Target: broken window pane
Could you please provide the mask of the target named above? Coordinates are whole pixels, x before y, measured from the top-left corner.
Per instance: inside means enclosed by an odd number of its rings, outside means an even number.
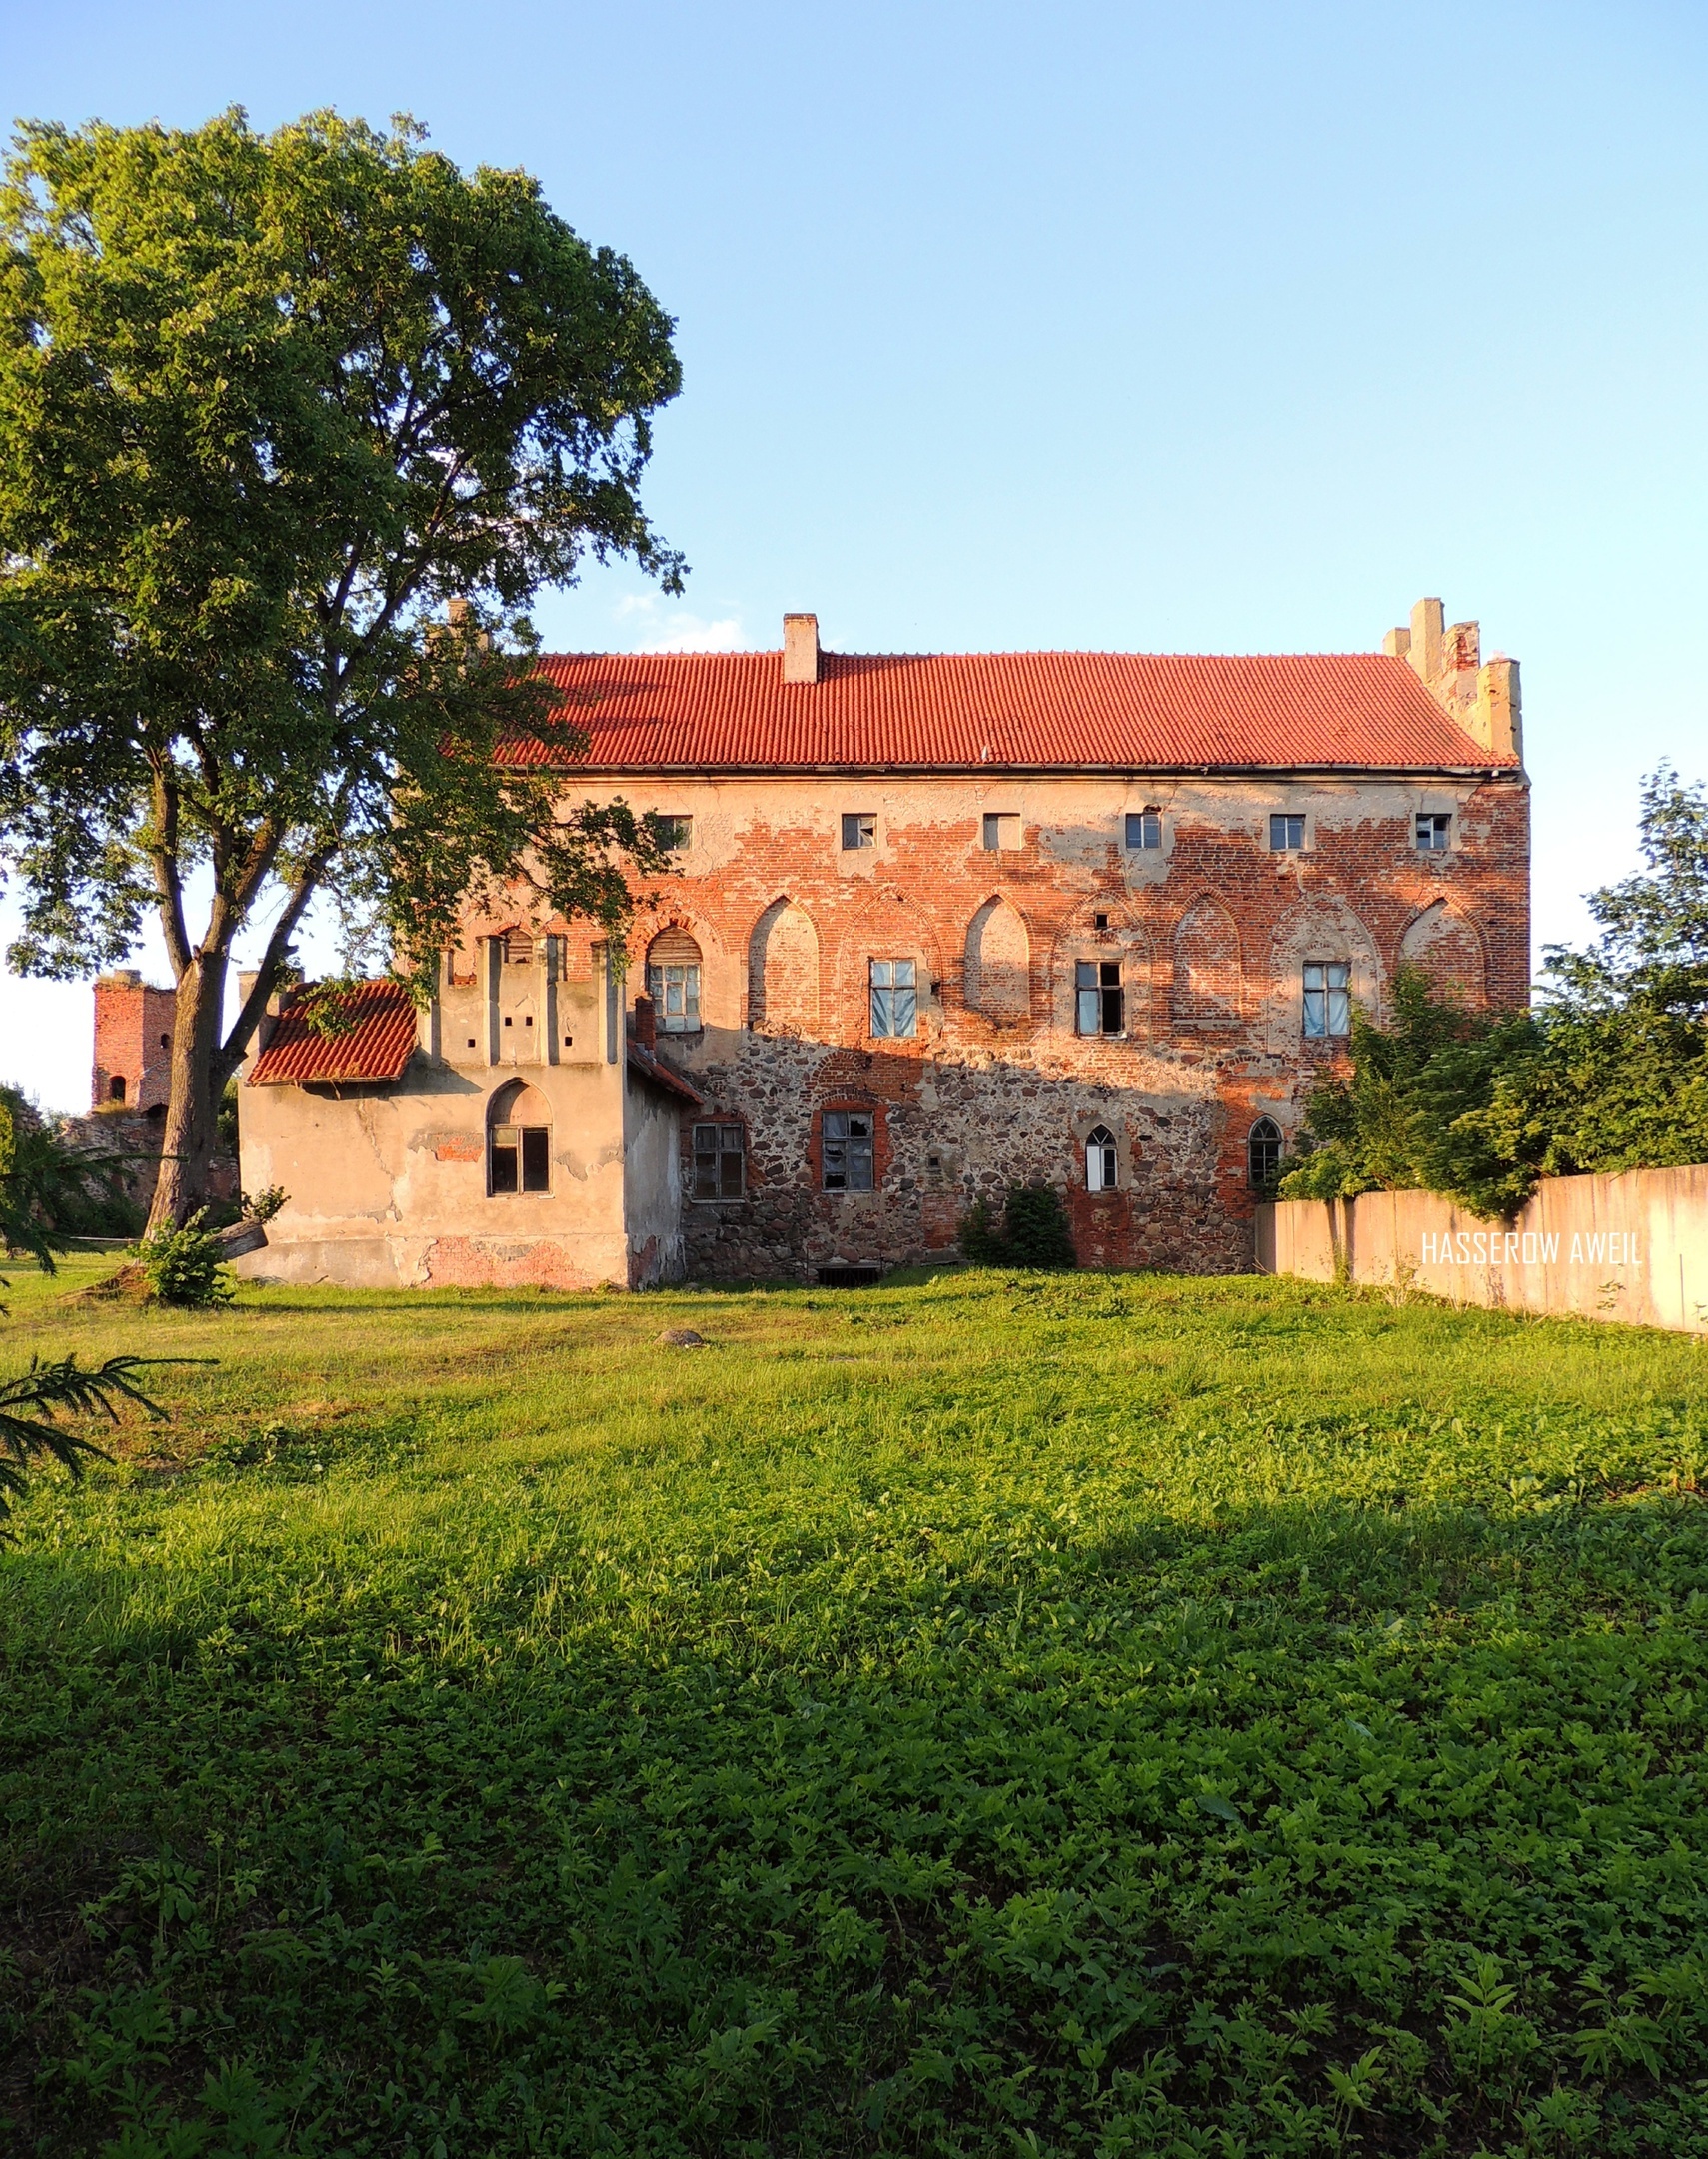
[[[847,851],[875,847],[875,813],[844,813],[842,819],[842,847]]]
[[[1451,814],[1428,813],[1416,815],[1415,843],[1418,850],[1424,852],[1445,852],[1450,845]]]
[[[873,1124],[870,1112],[826,1110],[821,1127],[822,1183],[826,1191],[865,1191],[873,1189]]]

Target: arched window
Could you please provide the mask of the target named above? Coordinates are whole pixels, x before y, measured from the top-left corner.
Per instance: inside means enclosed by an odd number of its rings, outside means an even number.
[[[654,1003],[656,1026],[659,1033],[682,1034],[701,1030],[701,948],[690,934],[675,926],[660,933],[651,943],[647,957],[648,992]]]
[[[1283,1146],[1283,1136],[1279,1127],[1273,1119],[1263,1116],[1252,1126],[1248,1138],[1248,1174],[1251,1188],[1261,1191],[1269,1188],[1278,1174]]]
[[[126,1079],[121,1075],[114,1075],[109,1081],[109,1098],[113,1103],[122,1104],[126,1101]]]
[[[523,1082],[513,1082],[495,1094],[488,1110],[488,1192],[493,1196],[521,1193],[544,1193],[550,1191],[550,1116],[544,1096]]]
[[[1086,1188],[1092,1192],[1114,1190],[1118,1184],[1118,1158],[1115,1138],[1105,1127],[1099,1125],[1092,1130],[1086,1141]]]

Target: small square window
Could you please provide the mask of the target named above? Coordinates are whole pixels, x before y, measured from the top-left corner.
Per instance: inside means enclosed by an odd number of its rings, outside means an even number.
[[[1427,813],[1417,815],[1415,825],[1415,845],[1419,852],[1446,852],[1449,848],[1451,829],[1451,815],[1442,813]]]
[[[1318,1039],[1344,1037],[1350,1034],[1350,967],[1346,962],[1305,963],[1303,971],[1303,1032],[1306,1037]]]
[[[869,964],[870,1032],[874,1038],[912,1038],[916,1032],[916,1000],[915,963],[911,960],[873,960]]]
[[[702,1123],[694,1127],[695,1180],[693,1196],[698,1200],[730,1200],[743,1198],[745,1153],[743,1127],[732,1123]]]
[[[867,1191],[874,1188],[873,1120],[868,1112],[827,1110],[823,1116],[821,1130],[822,1184],[825,1191]]]
[[[1148,807],[1139,812],[1128,812],[1125,817],[1125,846],[1128,851],[1143,851],[1160,849],[1162,842],[1161,814],[1155,807]]]
[[[1017,813],[984,813],[982,820],[982,846],[987,851],[1020,849],[1022,843],[1021,819]]]
[[[685,814],[658,814],[655,821],[661,847],[672,852],[686,850],[693,844],[693,817]]]
[[[1269,820],[1269,845],[1272,852],[1303,851],[1305,844],[1305,819],[1303,814],[1285,813],[1271,813]]]
[[[1075,968],[1076,1030],[1080,1036],[1120,1036],[1124,1031],[1124,993],[1119,962],[1078,961]]]
[[[874,813],[844,813],[842,817],[842,845],[844,852],[873,848],[875,844],[875,830],[876,818]]]

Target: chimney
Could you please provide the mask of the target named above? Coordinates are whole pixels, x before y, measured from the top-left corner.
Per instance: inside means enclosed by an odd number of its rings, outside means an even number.
[[[639,1047],[650,1054],[656,1052],[656,1013],[653,999],[643,996],[636,996],[633,1009],[633,1037]]]
[[[1476,700],[1468,719],[1469,731],[1495,755],[1522,760],[1521,699],[1518,662],[1499,654],[1478,669]]]
[[[785,614],[784,621],[783,677],[785,684],[811,684],[820,681],[820,651],[817,616],[810,613]]]
[[[1418,601],[1412,609],[1406,656],[1426,686],[1433,690],[1442,670],[1444,619],[1444,610],[1440,599],[1426,598]]]

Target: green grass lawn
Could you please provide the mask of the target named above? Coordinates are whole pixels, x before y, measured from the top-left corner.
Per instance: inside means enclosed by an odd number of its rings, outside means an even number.
[[[44,1476],[0,1565],[0,2149],[59,2155],[937,2154],[1708,2153],[1708,1351],[1687,1338],[1447,1309],[1274,1280],[942,1275],[857,1294],[705,1292],[628,1297],[263,1290],[207,1317],[65,1305],[87,1262],[48,1282],[13,1269],[4,1369],[36,1352],[218,1357],[156,1374],[170,1425],[127,1424],[81,1488]],[[710,1338],[703,1351],[659,1346],[681,1324]]]

